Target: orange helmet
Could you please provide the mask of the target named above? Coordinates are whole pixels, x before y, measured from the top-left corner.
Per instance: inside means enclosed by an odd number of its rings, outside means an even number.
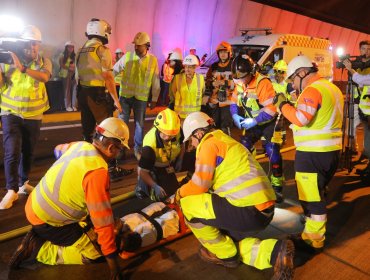
[[[232,52],[232,48],[230,44],[227,42],[223,41],[217,46],[216,51],[217,53],[222,50],[226,50],[229,54],[231,57]]]
[[[154,126],[161,132],[169,136],[175,136],[179,133],[180,129],[180,119],[177,113],[170,109],[168,108],[164,110],[160,112],[159,112],[154,122]]]

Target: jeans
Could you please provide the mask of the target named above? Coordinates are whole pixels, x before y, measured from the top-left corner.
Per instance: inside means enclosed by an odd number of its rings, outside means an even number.
[[[19,187],[23,185],[28,180],[34,153],[34,149],[40,134],[41,120],[37,120],[23,119],[17,116],[9,114],[1,116],[2,123],[3,135],[4,165],[6,184],[6,189],[13,190],[17,192]]]
[[[118,116],[127,124],[129,123],[130,113],[133,108],[135,126],[134,139],[134,151],[141,151],[143,142],[144,121],[146,112],[147,101],[142,101],[138,100],[134,97],[126,98],[121,96],[119,100],[122,108],[123,113]]]

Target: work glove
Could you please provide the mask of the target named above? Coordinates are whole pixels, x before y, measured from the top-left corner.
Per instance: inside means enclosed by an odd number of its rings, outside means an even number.
[[[226,100],[226,90],[224,86],[220,86],[218,92],[218,97],[217,97],[219,102],[225,102]]]
[[[164,189],[158,185],[156,183],[152,188],[150,198],[155,201],[160,201],[164,199],[167,195]]]
[[[245,118],[242,117],[237,114],[233,114],[232,116],[235,126],[239,129],[241,129],[241,122],[244,121]]]
[[[253,118],[248,118],[244,119],[241,123],[241,127],[247,130],[257,125],[257,121]]]
[[[278,111],[279,113],[280,111],[280,107],[281,103],[286,102],[287,102],[287,99],[283,93],[279,93],[276,95],[275,96],[273,100],[273,103],[276,107]]]

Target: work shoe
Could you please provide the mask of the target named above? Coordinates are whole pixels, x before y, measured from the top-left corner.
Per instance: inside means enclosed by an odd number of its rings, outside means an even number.
[[[18,268],[21,263],[27,261],[34,261],[36,258],[38,252],[44,242],[43,238],[38,237],[36,233],[32,230],[30,230],[26,235],[22,241],[22,243],[18,246],[16,250],[13,254],[10,260],[9,265],[11,269],[14,269]]]
[[[234,268],[238,267],[239,263],[240,263],[238,255],[234,257],[226,259],[219,259],[216,255],[212,253],[207,249],[205,247],[201,246],[198,252],[198,254],[202,260],[207,262],[219,265],[221,265],[228,268]]]
[[[369,176],[370,174],[370,164],[369,164],[363,169],[356,169],[356,172],[354,172],[358,175],[363,176]]]
[[[115,182],[123,179],[124,176],[127,176],[133,173],[134,171],[134,169],[125,169],[118,166],[117,166],[109,168],[110,183],[111,182]]]
[[[282,186],[273,186],[275,185],[272,186],[275,192],[276,198],[276,203],[281,203],[285,200],[284,199],[282,191]]]
[[[0,210],[3,210],[11,208],[13,206],[13,202],[17,200],[18,198],[18,194],[13,190],[8,190],[6,194],[3,198],[0,203]]]
[[[33,190],[35,188],[29,184],[29,180],[28,180],[19,188],[18,193],[19,194],[29,195]]]
[[[294,273],[294,262],[293,264],[294,256],[294,251],[295,251],[293,242],[290,240],[282,240],[281,242],[280,249],[275,262],[274,269],[274,273],[272,278],[270,279],[275,280],[288,280],[293,279]]]

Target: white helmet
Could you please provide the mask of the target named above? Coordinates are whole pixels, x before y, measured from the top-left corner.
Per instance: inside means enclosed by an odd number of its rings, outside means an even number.
[[[88,23],[86,29],[86,34],[89,35],[94,35],[102,37],[107,39],[108,40],[109,40],[109,36],[111,33],[111,25],[106,21],[93,18]]]
[[[149,35],[145,32],[138,32],[135,36],[132,43],[136,45],[139,45],[150,44],[150,39]]]
[[[72,41],[68,41],[65,43],[65,47],[68,46],[73,46],[74,48],[74,43]]]
[[[312,62],[308,57],[304,55],[300,55],[292,59],[289,63],[287,69],[287,79],[288,79],[300,68],[310,68],[314,67],[314,66]]]
[[[29,25],[24,27],[22,32],[21,33],[20,38],[26,40],[38,41],[41,42],[42,40],[41,34],[40,30],[36,27],[32,25]]]
[[[129,149],[130,149],[128,145],[129,135],[129,131],[128,127],[124,121],[118,118],[114,117],[111,117],[104,120],[96,127],[96,131],[102,135],[109,138],[114,138],[120,141],[122,145],[123,145]]]
[[[182,60],[182,55],[180,53],[176,52],[172,52],[169,58],[169,60]]]
[[[115,51],[116,55],[118,53],[123,53],[123,50],[121,48],[117,48]]]
[[[198,66],[199,64],[199,62],[196,56],[194,55],[190,55],[192,54],[188,55],[187,55],[183,61],[183,65],[194,65]]]
[[[194,131],[200,128],[205,128],[209,126],[214,124],[214,123],[213,119],[206,114],[202,112],[194,112],[190,114],[189,114],[184,121],[183,126],[184,139],[183,142],[184,142],[188,141],[190,136],[191,136]]]

